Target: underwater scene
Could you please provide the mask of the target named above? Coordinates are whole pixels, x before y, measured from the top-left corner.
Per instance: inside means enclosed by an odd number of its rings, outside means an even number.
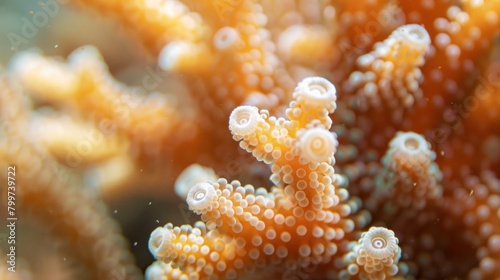
[[[131,280],[274,279],[279,280],[322,279],[500,279],[500,0],[103,0],[2,0],[0,4],[0,143],[0,280]]]

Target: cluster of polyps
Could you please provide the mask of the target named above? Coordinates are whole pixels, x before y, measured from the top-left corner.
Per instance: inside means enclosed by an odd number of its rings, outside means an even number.
[[[256,189],[250,185],[242,186],[238,181],[228,182],[224,179],[210,180],[194,184],[189,191],[186,199],[190,209],[201,216],[203,222],[194,228],[190,226],[174,227],[170,224],[156,229],[152,234],[150,242],[151,252],[159,259],[171,265],[157,264],[150,268],[148,276],[152,278],[156,276],[204,278],[216,275],[225,278],[233,278],[257,269],[264,270],[268,269],[280,273],[306,266],[326,264],[342,255],[340,245],[343,240],[350,238],[355,229],[355,217],[360,201],[349,201],[349,195],[346,189],[341,187],[346,182],[333,170],[335,150],[338,144],[335,134],[329,131],[332,122],[329,116],[336,108],[336,88],[324,78],[311,77],[299,83],[293,95],[294,99],[287,110],[287,119],[270,116],[268,112],[251,106],[240,106],[233,111],[229,119],[229,127],[235,140],[240,141],[240,146],[260,160],[270,164],[273,172],[271,179],[276,185],[269,191],[262,188]]]

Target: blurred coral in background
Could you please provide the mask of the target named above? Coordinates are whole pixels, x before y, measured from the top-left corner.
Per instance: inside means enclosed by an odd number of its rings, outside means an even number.
[[[4,256],[0,279],[143,279],[234,279],[261,277],[273,279],[500,279],[500,59],[499,53],[500,2],[496,0],[364,0],[360,1],[294,0],[272,1],[230,0],[201,1],[189,0],[45,0],[41,1],[5,1],[0,7],[0,158],[1,215],[6,224],[0,232],[0,250]]]

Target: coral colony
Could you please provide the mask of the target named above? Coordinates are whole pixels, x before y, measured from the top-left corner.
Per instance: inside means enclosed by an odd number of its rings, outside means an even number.
[[[333,170],[335,160],[334,155],[338,145],[335,134],[329,131],[332,125],[329,115],[336,110],[336,89],[328,80],[318,77],[309,77],[300,82],[293,94],[293,98],[286,112],[287,119],[270,116],[269,112],[252,106],[240,106],[233,111],[229,119],[229,127],[235,140],[240,141],[240,146],[259,160],[271,165],[273,188],[269,191],[249,185],[242,186],[238,181],[228,182],[224,179],[197,183],[188,191],[186,200],[191,210],[201,215],[202,221],[193,227],[186,225],[177,228],[170,224],[156,229],[151,235],[150,250],[160,260],[149,268],[146,275],[148,279],[175,278],[204,278],[214,274],[230,279],[249,273],[255,273],[272,276],[313,266],[318,268],[312,274],[318,277],[355,276],[364,279],[380,279],[396,275],[399,269],[397,265],[401,254],[397,239],[392,231],[382,227],[372,227],[356,242],[354,237],[356,225],[365,227],[370,220],[369,212],[359,211],[361,204],[359,200],[350,198],[346,184],[347,179]],[[405,142],[416,141],[410,136],[397,148],[405,150],[420,149],[411,147]],[[404,266],[401,274],[406,275],[408,268]]]
[[[53,276],[72,271],[70,279],[254,279],[500,279],[500,38],[500,1],[494,0],[363,0],[359,1],[297,0],[269,1],[237,0],[196,1],[192,0],[73,0],[68,3],[113,19],[142,48],[139,55],[155,59],[155,69],[140,77],[140,90],[124,81],[118,81],[97,47],[89,45],[77,48],[65,58],[31,50],[17,52],[0,70],[0,158],[2,189],[14,178],[6,172],[15,165],[15,185],[4,192],[15,192],[16,236],[24,216],[58,246],[60,255],[71,256],[72,266],[63,268],[54,257]],[[196,223],[152,227],[148,245],[155,261],[141,272],[116,221],[111,216],[102,198],[124,199],[139,195],[166,198],[180,196],[188,205],[183,209],[199,216]],[[40,268],[18,251],[22,240],[17,236],[15,247],[0,247],[8,262],[1,263],[0,279],[26,279],[40,275]],[[64,12],[61,2],[47,0],[43,10]],[[10,33],[10,43],[20,47],[27,40],[23,34]]]

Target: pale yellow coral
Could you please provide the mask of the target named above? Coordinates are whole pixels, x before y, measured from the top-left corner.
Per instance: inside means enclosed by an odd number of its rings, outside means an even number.
[[[137,34],[137,37],[150,52],[156,54],[169,42],[174,41],[183,41],[193,43],[200,42],[206,40],[210,33],[210,29],[205,21],[196,13],[190,11],[189,7],[180,1],[176,0],[163,1],[161,0],[136,0],[124,2],[115,0],[109,1],[85,1],[75,0],[74,2],[87,6],[92,6],[104,14],[113,15],[120,21],[122,25]]]
[[[278,51],[280,51],[287,60],[304,64],[310,64],[316,61],[327,58],[326,57],[331,53],[333,40],[331,39],[331,35],[325,27],[318,25],[307,26],[301,25],[293,25],[289,27],[281,34],[277,44]]]
[[[416,24],[404,25],[395,30],[387,39],[374,45],[374,50],[357,58],[357,65],[359,70],[351,73],[348,80],[345,85],[346,90],[355,94],[356,98],[352,102],[363,110],[370,108],[374,108],[380,110],[385,104],[389,110],[396,110],[400,107],[407,108],[411,107],[415,102],[422,98],[422,92],[419,86],[423,79],[420,68],[424,63],[424,57],[431,42],[429,35],[424,27]]]
[[[292,267],[281,268],[279,272],[293,271],[297,267],[327,263],[333,259],[339,250],[340,241],[355,230],[355,221],[363,225],[362,216],[367,220],[366,214],[355,215],[360,206],[358,202],[349,200],[345,179],[333,171],[335,149],[337,144],[333,133],[326,130],[332,125],[328,115],[336,109],[335,87],[326,80],[318,77],[309,77],[299,83],[288,111],[289,119],[272,117],[267,111],[250,106],[242,106],[235,109],[229,119],[229,127],[235,140],[240,141],[240,146],[250,152],[258,159],[272,165],[272,181],[277,185],[269,191],[263,188],[256,189],[250,185],[242,186],[238,181],[228,182],[224,179],[197,183],[190,189],[186,199],[190,209],[201,215],[203,232],[190,226],[174,227],[169,224],[154,231],[150,240],[151,251],[156,257],[193,276],[202,278],[214,275],[222,277],[240,277],[245,274],[244,267],[264,271],[273,271],[273,263],[291,263]],[[150,268],[151,274],[159,272],[157,264]],[[172,275],[167,268],[164,275]]]
[[[46,149],[62,163],[72,167],[81,167],[101,163],[114,157],[121,156],[126,153],[130,145],[127,139],[113,135],[108,135],[104,134],[96,127],[92,123],[88,123],[81,120],[76,120],[55,114],[39,112],[32,117],[31,128],[33,132],[33,136],[38,138],[44,145]]]
[[[363,278],[367,268],[358,263],[343,267],[349,258],[341,257],[370,221],[370,214],[353,216],[367,202],[376,223],[395,228],[403,248],[410,248],[404,258],[412,263],[412,270],[399,269],[404,274],[427,279],[449,278],[464,275],[475,265],[468,276],[473,279],[492,279],[498,276],[498,220],[499,214],[497,114],[494,95],[482,100],[486,90],[471,90],[489,55],[500,26],[498,0],[443,1],[439,0],[405,1],[348,1],[290,0],[262,3],[258,1],[140,0],[126,1],[77,1],[116,17],[146,48],[166,71],[183,74],[183,81],[197,103],[170,104],[154,93],[151,100],[140,100],[126,87],[122,88],[89,59],[81,59],[86,78],[74,71],[74,64],[33,56],[18,61],[27,71],[18,71],[36,104],[56,107],[79,123],[116,127],[117,139],[132,143],[129,153],[106,162],[106,167],[89,179],[116,181],[116,176],[135,170],[140,174],[154,166],[162,171],[148,173],[161,178],[152,184],[148,175],[129,181],[129,185],[164,185],[186,166],[199,160],[231,178],[257,180],[255,165],[249,166],[231,149],[236,147],[226,130],[226,118],[237,105],[246,105],[230,126],[234,139],[264,163],[270,164],[275,188],[268,191],[200,175],[193,183],[191,194],[183,187],[188,203],[207,223],[208,231],[200,230],[203,238],[221,234],[232,237],[239,231],[248,245],[236,244],[243,253],[248,248],[249,270],[236,269],[223,276],[223,269],[234,264],[211,251],[207,268],[194,267],[191,247],[174,248],[180,257],[156,262],[148,271],[148,277],[168,279],[222,276],[229,278],[249,273],[254,277],[290,277],[289,273],[320,279],[342,276],[348,272],[355,278]],[[319,74],[341,86],[334,102],[315,104],[329,85],[320,80],[308,80],[292,94],[297,80]],[[430,133],[441,124],[450,132],[433,144],[437,157],[422,135],[397,135],[380,163],[387,144],[398,130]],[[93,165],[122,152],[128,144],[115,149],[95,149],[88,160]],[[63,155],[54,143],[68,144],[82,139],[60,136],[45,142],[57,156]],[[175,245],[189,243],[189,230],[183,228]],[[66,53],[72,40],[64,39],[55,53]],[[325,236],[333,243],[327,255],[324,244],[313,243]],[[258,201],[262,197],[273,199],[277,207],[270,209]],[[334,111],[337,101],[339,106],[333,128],[328,115]],[[67,125],[69,132],[93,126]],[[429,33],[430,43],[423,32],[405,32],[423,27]],[[71,214],[75,204],[73,200],[64,207]],[[476,175],[487,169],[493,171],[477,180]],[[111,73],[122,70],[110,60]],[[194,104],[200,112],[184,115]],[[249,198],[248,209],[236,203]],[[321,226],[324,221],[335,229],[327,231]],[[284,108],[291,98],[295,99],[284,115]],[[391,275],[395,269],[384,267],[384,274]],[[54,37],[40,36],[51,45]],[[233,226],[230,217],[244,221]],[[443,182],[435,161],[443,168]],[[169,84],[168,91],[183,95],[174,88]],[[129,156],[139,157],[132,165]],[[378,207],[372,207],[371,200],[377,200]],[[237,188],[242,198],[231,192]],[[48,178],[40,177],[41,187]],[[360,196],[349,199],[349,192]],[[82,84],[89,86],[74,92]],[[142,194],[151,188],[139,188]],[[378,195],[388,189],[395,192]],[[20,155],[24,161],[29,151]],[[177,234],[172,226],[168,233]]]

